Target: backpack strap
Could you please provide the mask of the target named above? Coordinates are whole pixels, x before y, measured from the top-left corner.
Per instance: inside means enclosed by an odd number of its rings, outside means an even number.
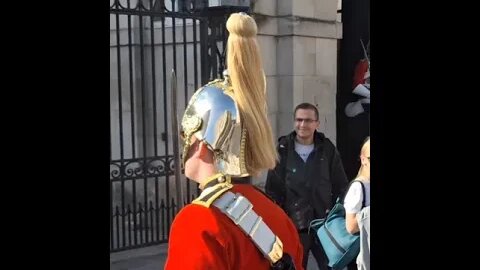
[[[363,198],[362,203],[362,210],[366,205],[366,194],[364,185],[362,181],[358,180],[357,179],[358,183],[359,181],[362,187],[362,194]]]
[[[348,187],[345,191],[343,195],[338,197],[336,201],[338,203],[342,203],[343,205],[344,199],[349,190],[351,185],[356,182],[358,182],[361,184],[362,190],[362,198],[363,196],[362,203],[362,207],[363,209],[366,205],[366,194],[364,185],[362,181],[357,179],[354,180],[350,182]]]

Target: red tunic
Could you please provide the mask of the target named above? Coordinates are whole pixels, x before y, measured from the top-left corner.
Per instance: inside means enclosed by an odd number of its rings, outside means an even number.
[[[194,204],[188,204],[176,216],[172,225],[169,240],[168,255],[165,267],[166,270],[189,269],[253,270],[270,269],[270,263],[261,253],[248,236],[224,214],[213,205],[209,208]],[[246,197],[253,205],[253,209],[282,241],[284,253],[289,253],[294,261],[297,270],[302,269],[303,249],[296,228],[282,209],[264,195],[249,184],[235,184],[230,192],[239,193]]]

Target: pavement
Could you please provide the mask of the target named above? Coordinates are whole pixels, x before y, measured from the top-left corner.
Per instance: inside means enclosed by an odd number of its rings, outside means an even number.
[[[110,270],[158,270],[163,269],[166,261],[167,254],[168,248],[168,244],[161,244],[159,245],[153,246],[112,253],[110,255]],[[313,257],[310,253],[309,260],[309,264],[306,270],[318,270]]]

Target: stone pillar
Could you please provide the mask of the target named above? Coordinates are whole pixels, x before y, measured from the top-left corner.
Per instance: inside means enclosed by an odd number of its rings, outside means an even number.
[[[293,111],[296,105],[303,102],[308,102],[316,105],[319,111],[320,130],[336,144],[336,103],[337,81],[337,43],[342,35],[342,28],[341,23],[337,21],[337,0],[262,0],[260,1],[252,1],[253,13],[259,28],[259,39],[267,81],[269,116],[275,137],[287,134],[293,130]],[[261,186],[264,176],[257,178],[257,184]]]

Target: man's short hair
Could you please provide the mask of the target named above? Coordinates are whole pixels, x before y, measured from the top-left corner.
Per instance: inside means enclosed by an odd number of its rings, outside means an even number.
[[[298,105],[297,105],[294,111],[294,118],[298,109],[309,109],[314,111],[316,116],[316,120],[320,119],[319,118],[319,116],[318,109],[313,104],[307,103],[302,103]]]

